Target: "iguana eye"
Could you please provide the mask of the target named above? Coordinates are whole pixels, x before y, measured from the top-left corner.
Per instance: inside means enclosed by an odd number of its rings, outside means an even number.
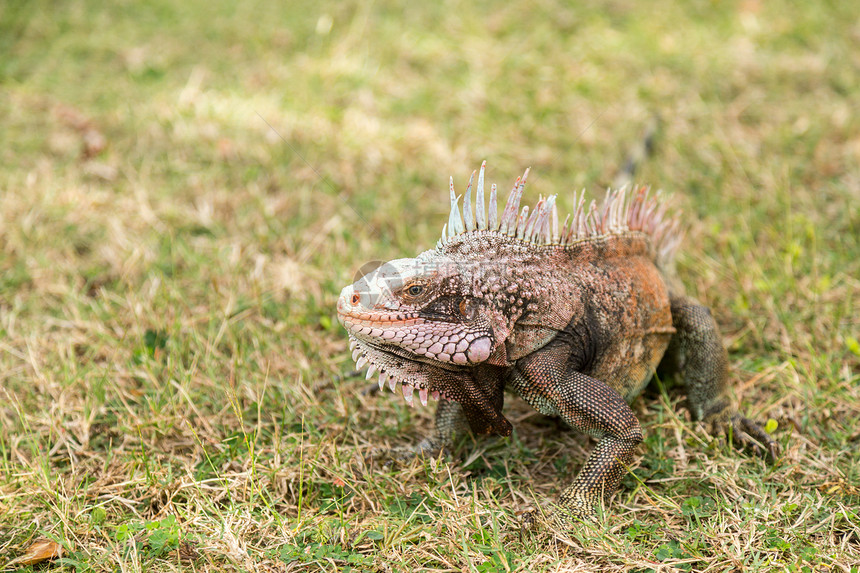
[[[416,284],[409,287],[408,286],[407,293],[411,296],[418,296],[423,292],[424,288],[422,285]]]
[[[464,318],[470,319],[474,318],[474,309],[467,299],[463,298],[459,304],[459,310],[461,314]]]

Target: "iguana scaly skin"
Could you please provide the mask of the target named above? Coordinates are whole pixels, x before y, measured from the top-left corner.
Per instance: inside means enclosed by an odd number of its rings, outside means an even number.
[[[516,181],[501,217],[497,214],[496,186],[491,187],[488,216],[484,206],[484,163],[478,175],[474,212],[472,206],[472,179],[465,193],[462,217],[451,179],[451,213],[436,248],[411,259],[392,260],[343,290],[337,304],[339,320],[348,331],[358,369],[368,366],[368,379],[378,373],[380,389],[387,383],[394,392],[398,383],[408,404],[438,399],[435,432],[405,454],[434,453],[451,444],[454,433],[468,425],[477,434],[511,435],[512,426],[502,413],[504,389],[512,389],[540,413],[561,417],[566,424],[599,440],[575,481],[562,492],[557,504],[568,514],[586,516],[613,494],[643,432],[628,403],[645,387],[661,360],[683,374],[693,418],[710,424],[712,432],[730,434],[737,444],[755,449],[763,446],[774,456],[777,444],[759,426],[737,413],[727,394],[727,358],[716,325],[708,309],[683,293],[673,273],[673,256],[680,239],[678,219],[667,217],[665,203],[641,189],[629,194],[624,190],[609,192],[600,208],[580,198],[574,213],[559,227],[554,195],[538,201],[533,210],[518,208],[529,171]]]

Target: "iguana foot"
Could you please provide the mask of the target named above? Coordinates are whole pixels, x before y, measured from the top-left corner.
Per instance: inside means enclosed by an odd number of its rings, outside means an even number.
[[[519,517],[518,522],[520,539],[522,540],[529,537],[556,530],[558,527],[553,527],[553,523],[550,512],[539,510],[541,509],[534,509],[523,512]]]
[[[525,533],[533,532],[538,530],[544,521],[542,514],[539,510],[529,510],[522,513],[519,517],[519,526],[521,531]]]
[[[541,530],[558,531],[564,531],[582,521],[594,519],[596,515],[595,509],[582,506],[568,506],[558,505],[550,509],[542,510],[530,510],[523,513],[519,520],[520,528],[523,533],[537,532]]]
[[[706,424],[711,434],[721,440],[730,441],[739,450],[748,451],[757,456],[761,456],[771,462],[775,462],[779,454],[779,445],[760,425],[737,412],[731,412],[728,408],[722,412],[705,419]]]
[[[779,453],[779,445],[759,424],[738,413],[734,413],[722,426],[723,434],[731,436],[732,441],[737,448],[751,451],[752,453],[766,458],[771,462],[776,461]]]

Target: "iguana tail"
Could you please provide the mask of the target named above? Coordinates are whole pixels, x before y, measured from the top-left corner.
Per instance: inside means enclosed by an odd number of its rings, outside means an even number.
[[[613,180],[612,188],[619,188],[633,184],[636,172],[641,164],[653,153],[656,140],[661,124],[661,119],[658,114],[654,114],[649,120],[646,125],[642,135],[636,143],[636,145],[629,151],[626,159],[622,167]]]

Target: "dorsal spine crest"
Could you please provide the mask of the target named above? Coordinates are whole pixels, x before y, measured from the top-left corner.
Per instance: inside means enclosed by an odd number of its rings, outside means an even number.
[[[592,200],[586,209],[585,191],[574,193],[573,202],[575,206],[560,229],[555,195],[539,199],[533,208],[520,205],[529,169],[516,179],[503,210],[501,217],[497,216],[496,184],[491,185],[487,217],[485,213],[485,160],[478,172],[474,213],[472,206],[472,193],[475,171],[471,176],[464,196],[462,216],[452,177],[449,188],[451,210],[437,247],[441,248],[456,236],[481,231],[488,231],[539,246],[548,245],[565,246],[590,239],[639,231],[649,236],[654,247],[658,260],[669,260],[673,256],[681,237],[679,218],[667,216],[667,204],[659,194],[650,195],[648,187],[608,189],[600,206]]]

